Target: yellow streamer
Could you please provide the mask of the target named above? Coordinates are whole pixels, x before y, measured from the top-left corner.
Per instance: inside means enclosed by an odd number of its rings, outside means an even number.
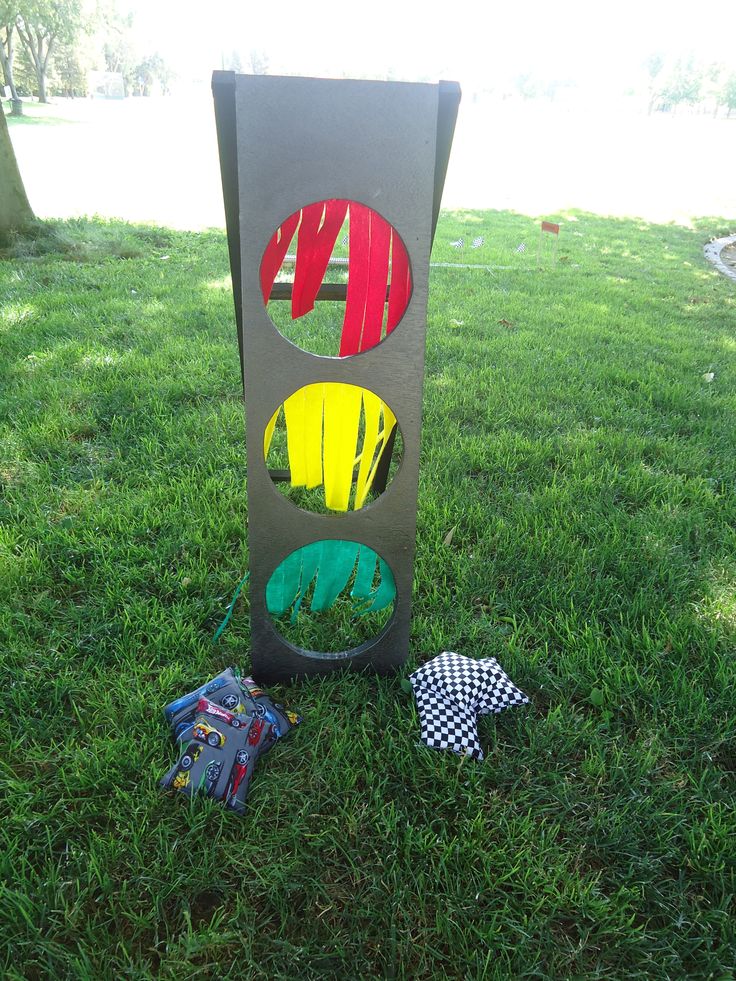
[[[276,423],[281,410],[281,406],[279,406],[267,425],[264,434],[264,458],[267,458],[269,453],[273,435]]]
[[[368,477],[378,441],[381,402],[374,393],[363,389],[364,418],[365,422],[363,445],[360,455],[360,463],[356,485],[354,509],[358,510],[362,507],[370,487],[368,481]]]
[[[354,470],[358,466],[354,505],[356,510],[363,506],[375,478],[378,466],[396,419],[386,404],[371,391],[343,383],[320,383],[307,386],[288,398],[283,405],[287,434],[287,446],[292,486],[316,487],[324,483],[326,506],[333,510],[345,511],[349,508]],[[264,454],[268,455],[279,409],[267,425],[264,437]],[[357,453],[362,410],[364,421],[362,445]]]
[[[306,444],[306,389],[302,388],[284,402],[284,409],[287,434],[287,446],[291,477],[292,486],[306,486],[307,480]]]
[[[359,430],[362,396],[362,390],[358,387],[341,383],[325,383],[323,452],[325,499],[326,506],[333,510],[344,511],[348,509],[353,475],[353,467]]]
[[[310,489],[320,486],[323,482],[322,439],[323,413],[325,394],[325,386],[321,384],[307,385],[305,405],[306,425],[305,452],[306,458],[306,487]]]
[[[388,407],[384,403],[382,404],[384,419],[384,428],[379,434],[379,438],[381,445],[378,455],[368,477],[366,484],[367,490],[371,488],[377,472],[378,466],[385,450],[387,441],[393,428],[396,423],[396,418]],[[356,504],[356,509],[361,505]]]

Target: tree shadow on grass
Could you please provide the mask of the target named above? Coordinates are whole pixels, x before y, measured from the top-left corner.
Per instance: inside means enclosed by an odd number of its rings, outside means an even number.
[[[17,127],[38,126],[62,126],[70,124],[75,125],[81,121],[65,118],[61,118],[57,116],[35,115],[33,111],[37,109],[37,104],[29,104],[24,102],[24,111],[23,115],[19,116],[12,115],[12,113],[6,112],[7,121],[9,128]]]

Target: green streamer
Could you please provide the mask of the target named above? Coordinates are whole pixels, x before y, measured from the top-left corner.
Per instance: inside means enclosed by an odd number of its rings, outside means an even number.
[[[381,577],[380,582],[374,594],[373,601],[367,610],[361,612],[366,613],[376,612],[385,608],[393,602],[396,594],[396,590],[394,578],[390,568],[379,556],[379,566]]]
[[[312,612],[323,612],[331,607],[339,595],[345,588],[352,574],[357,560],[359,547],[356,543],[341,541],[330,541],[323,544],[328,547],[323,551],[323,562],[318,572],[317,579],[311,604]]]
[[[377,555],[371,548],[361,547],[359,552],[358,563],[354,584],[351,593],[351,597],[358,600],[368,600],[372,598],[373,592],[373,584],[375,576]]]
[[[243,586],[249,578],[249,574],[247,572],[236,588],[225,617],[216,632],[213,638],[213,643],[216,643],[226,627],[232,615],[235,604]]]
[[[291,622],[295,622],[313,583],[314,589],[310,605],[311,612],[323,612],[329,609],[346,588],[354,572],[355,577],[350,596],[356,601],[353,606],[354,615],[360,616],[381,610],[390,605],[396,596],[395,583],[389,566],[369,547],[346,541],[325,540],[305,546],[290,554],[274,572],[267,586],[266,599],[269,612],[279,617],[292,607]],[[377,563],[380,578],[378,585],[374,588]]]
[[[301,548],[302,561],[301,584],[291,617],[292,624],[296,621],[301,605],[313,580],[318,574],[320,566],[324,559],[324,548],[325,542],[316,542]]]
[[[302,570],[302,557],[300,548],[286,557],[277,568],[269,580],[266,590],[266,601],[269,612],[275,615],[282,615],[294,602],[300,589]]]

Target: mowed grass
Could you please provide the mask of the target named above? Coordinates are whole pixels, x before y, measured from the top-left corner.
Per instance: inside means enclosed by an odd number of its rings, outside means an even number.
[[[211,638],[248,563],[244,423],[225,238],[82,222],[59,230],[76,243],[62,255],[22,256],[0,263],[0,638],[4,750],[1,755],[0,970],[7,979],[62,978],[730,978],[734,976],[736,592],[736,291],[702,259],[702,243],[729,228],[714,218],[695,229],[579,215],[563,216],[558,256],[536,271],[537,224],[523,215],[488,212],[442,216],[434,259],[512,265],[501,271],[434,269],[430,296],[412,644],[404,675],[443,649],[498,658],[532,704],[480,723],[488,758],[480,764],[421,746],[416,713],[400,679],[345,674],[276,688],[278,697],[304,714],[304,724],[261,763],[243,820],[210,802],[180,800],[157,789],[175,754],[161,712],[165,703],[231,664],[249,666],[247,598],[238,602],[231,625],[215,647]],[[482,249],[451,250],[450,240],[485,236]]]

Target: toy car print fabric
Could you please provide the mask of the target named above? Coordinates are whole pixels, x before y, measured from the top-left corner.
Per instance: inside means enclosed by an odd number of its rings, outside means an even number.
[[[481,760],[483,755],[477,732],[477,716],[500,712],[506,708],[527,703],[529,698],[513,684],[495,658],[474,659],[452,652],[444,652],[415,671],[410,677],[419,715],[422,741],[431,748],[446,749]]]
[[[193,723],[191,741],[183,743],[183,752],[178,761],[161,782],[162,786],[191,795],[200,793],[223,802],[225,806],[242,813],[256,762],[263,744],[270,736],[271,724],[252,716],[241,716],[239,725],[234,727],[226,720],[202,710]]]
[[[228,668],[210,682],[172,702],[163,711],[180,746],[180,757],[161,781],[161,786],[190,795],[201,794],[223,802],[226,807],[242,813],[257,759],[302,720],[299,716],[275,702],[250,677],[243,680],[232,668]]]
[[[197,689],[173,701],[163,710],[175,738],[186,738],[197,713],[197,703],[203,697],[234,715],[243,714],[264,717],[274,726],[272,745],[277,739],[288,734],[292,727],[301,723],[301,717],[275,702],[250,676],[242,678],[232,667],[228,667],[216,677]]]
[[[265,719],[272,724],[271,740],[261,749],[264,753],[271,749],[276,741],[289,733],[293,727],[300,724],[302,720],[297,714],[286,709],[280,704],[273,701],[264,690],[259,687],[252,677],[249,676],[240,680],[241,685],[248,694],[253,704],[253,712],[257,716]]]
[[[202,696],[234,713],[247,713],[247,705],[237,676],[230,666],[217,676],[199,688],[175,700],[165,707],[164,714],[171,727],[175,738],[181,738],[183,732],[192,724],[197,712],[197,704]]]
[[[200,698],[195,708],[196,713],[191,722],[179,722],[174,736],[182,743],[191,738],[200,738],[194,732],[195,727],[206,728],[208,723],[201,721],[199,717],[204,713],[211,717],[219,719],[235,729],[247,725],[249,719],[254,713],[245,711],[241,712],[230,712],[206,698]],[[202,736],[202,741],[210,741],[211,745],[217,746],[220,740],[217,734],[209,733],[209,740],[206,735]],[[245,706],[239,705],[238,708],[246,710]]]

